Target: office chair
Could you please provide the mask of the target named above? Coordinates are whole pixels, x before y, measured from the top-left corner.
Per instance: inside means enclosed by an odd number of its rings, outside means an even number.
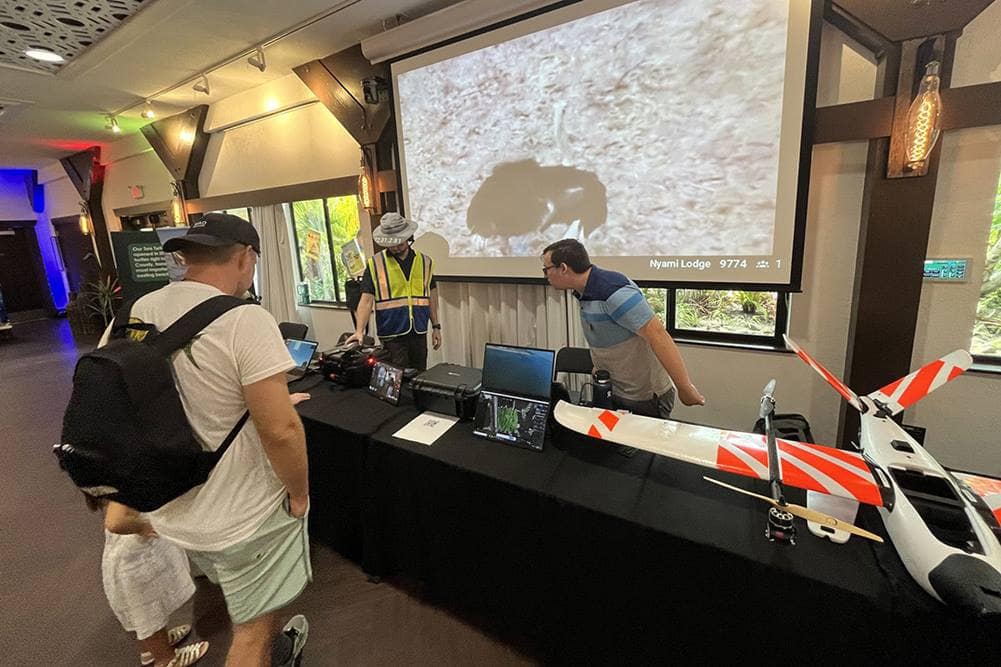
[[[305,340],[308,330],[308,325],[294,322],[281,322],[278,326],[283,339],[292,339]]]
[[[564,385],[569,395],[570,402],[576,403],[580,400],[583,386],[590,382],[590,378],[593,368],[593,363],[589,348],[571,347],[565,347],[558,350],[555,361],[555,368],[558,384]],[[559,381],[559,372],[568,374],[565,383]]]

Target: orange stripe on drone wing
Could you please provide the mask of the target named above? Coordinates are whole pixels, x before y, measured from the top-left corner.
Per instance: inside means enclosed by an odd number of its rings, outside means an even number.
[[[864,478],[862,475],[816,455],[806,448],[783,446],[787,443],[779,443],[780,450],[784,453],[794,456],[805,464],[814,468],[821,474],[826,475],[853,495],[855,499],[861,502],[878,506],[882,505],[882,497],[878,488],[867,470]],[[783,481],[798,486],[794,480],[795,476],[788,473],[793,469],[812,479],[818,487],[807,487],[816,490],[825,490],[828,494],[836,489],[826,489],[824,485],[812,475],[794,464],[787,457],[783,455]]]
[[[898,400],[898,402],[902,407],[906,408],[920,400],[929,393],[930,386],[944,364],[941,360],[937,360],[928,364],[917,372]]]
[[[814,360],[809,354],[802,350],[796,352],[801,358],[815,368],[846,400],[855,401],[856,397],[852,391],[836,377],[829,372],[824,366]]]
[[[593,423],[588,430],[588,435],[595,438],[602,439],[604,438]]]
[[[965,369],[959,366],[954,366],[948,375],[947,382],[952,380],[959,375],[963,373]]]
[[[761,479],[757,472],[725,448],[721,446],[717,448],[716,465],[718,469],[728,472],[745,476]]]
[[[609,431],[613,430],[619,421],[619,417],[609,410],[605,410],[599,415],[599,419]]]
[[[901,383],[904,378],[900,378],[895,381],[881,388],[879,391],[887,397],[891,397],[893,393]]]
[[[871,476],[871,472],[868,466],[865,462],[859,455],[855,453],[815,444],[797,442],[792,444],[796,447],[810,450],[828,456],[836,458],[841,461],[856,468],[865,473]]]

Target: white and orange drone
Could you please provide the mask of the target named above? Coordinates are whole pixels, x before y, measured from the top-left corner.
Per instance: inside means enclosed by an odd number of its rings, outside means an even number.
[[[908,572],[921,587],[942,603],[979,615],[1001,614],[1001,480],[946,470],[892,418],[966,370],[973,361],[968,352],[959,349],[866,396],[859,396],[786,336],[786,343],[862,414],[858,452],[776,438],[770,422],[774,414],[774,380],[766,386],[760,412],[766,423],[766,435],[725,430],[560,402],[554,411],[557,422],[576,432],[694,464],[770,482],[770,496],[761,495],[706,477],[707,481],[770,503],[766,534],[770,540],[795,543],[794,516],[806,519],[812,533],[842,544],[853,534],[882,543],[882,537],[852,524],[860,502],[877,507],[889,536]],[[782,490],[783,483],[808,490],[807,507],[786,502]]]

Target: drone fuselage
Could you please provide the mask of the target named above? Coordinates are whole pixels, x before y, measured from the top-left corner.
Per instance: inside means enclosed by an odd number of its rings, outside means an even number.
[[[950,605],[961,606],[975,613],[1001,613],[1001,544],[977,506],[979,499],[965,488],[891,418],[882,414],[876,404],[868,397],[859,397],[867,409],[861,416],[861,449],[894,492],[893,506],[878,508],[893,544],[905,567],[918,584],[934,597]]]

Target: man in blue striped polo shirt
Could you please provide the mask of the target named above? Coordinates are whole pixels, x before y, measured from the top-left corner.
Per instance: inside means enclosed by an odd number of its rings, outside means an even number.
[[[543,270],[550,285],[558,289],[570,289],[579,301],[581,321],[595,368],[610,371],[613,389],[613,400],[616,407],[647,416],[666,418],[670,415],[676,394],[684,405],[705,405],[705,399],[692,382],[677,346],[651,308],[637,285],[623,274],[603,269],[592,264],[582,243],[572,239],[565,239],[547,246],[542,254]]]

